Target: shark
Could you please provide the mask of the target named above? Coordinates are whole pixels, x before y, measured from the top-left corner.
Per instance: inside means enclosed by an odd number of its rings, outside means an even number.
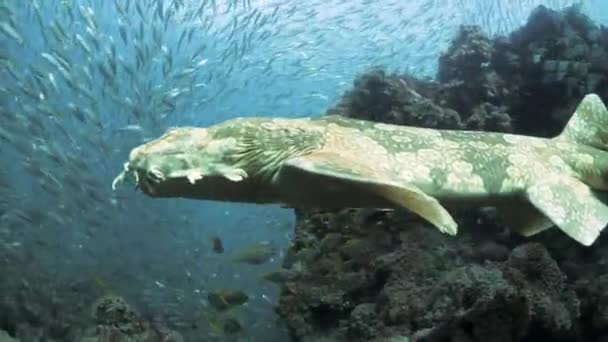
[[[583,98],[561,132],[553,137],[540,137],[484,131],[435,129],[388,124],[333,115],[301,118],[273,117],[237,117],[206,127],[178,127],[169,129],[159,137],[132,149],[122,171],[111,184],[113,189],[127,178],[134,180],[136,187],[148,196],[156,198],[178,198],[279,205],[302,209],[336,210],[348,208],[405,209],[419,216],[443,233],[457,235],[458,225],[451,213],[461,208],[496,207],[513,230],[528,238],[554,226],[584,246],[591,246],[608,223],[608,207],[601,198],[608,190],[608,111],[598,94],[590,93]]]

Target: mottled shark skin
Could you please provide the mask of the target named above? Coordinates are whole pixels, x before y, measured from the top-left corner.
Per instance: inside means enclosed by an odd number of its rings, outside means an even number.
[[[457,224],[448,209],[463,207],[495,206],[499,208],[508,224],[527,237],[555,226],[583,245],[591,245],[608,223],[608,207],[596,197],[608,189],[608,111],[598,95],[589,94],[583,100],[561,134],[553,138],[545,138],[477,131],[441,130],[384,124],[335,116],[298,119],[269,117],[235,118],[207,128],[185,127],[171,129],[159,138],[133,149],[123,171],[113,183],[112,187],[130,175],[144,193],[153,197],[175,197],[253,203],[278,203],[291,207],[330,210],[345,208],[400,208],[409,210],[431,223],[442,232],[452,235],[457,234]]]

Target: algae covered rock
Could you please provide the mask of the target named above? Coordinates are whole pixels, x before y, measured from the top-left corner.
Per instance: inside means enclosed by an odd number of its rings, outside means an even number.
[[[536,332],[543,331],[545,335],[566,336],[575,332],[577,322],[580,316],[580,303],[572,285],[566,283],[566,277],[560,269],[556,261],[552,259],[545,247],[537,243],[529,243],[514,248],[505,264],[509,268],[505,269],[512,282],[521,288],[525,289],[525,294],[529,302],[532,322],[536,324]]]
[[[409,82],[408,77],[396,75],[388,75],[381,69],[375,69],[356,78],[354,82],[354,88],[346,93],[338,104],[326,112],[330,114],[337,114],[355,118],[395,124],[408,125],[437,128],[462,128],[463,124],[459,115],[455,110],[438,105],[431,99],[419,93],[413,84]]]
[[[558,133],[572,113],[577,102],[587,93],[596,92],[603,94],[608,86],[605,70],[608,65],[608,44],[606,44],[606,32],[599,27],[580,11],[580,7],[574,6],[558,11],[539,6],[531,14],[526,24],[503,39],[496,41],[491,66],[506,82],[510,89],[510,95],[501,104],[507,105],[517,121],[520,131],[545,135],[550,135]]]
[[[86,330],[79,339],[80,341],[91,342],[103,342],[107,341],[128,342],[183,342],[183,337],[177,332],[149,321],[141,317],[139,313],[130,306],[125,299],[119,296],[111,294],[106,294],[93,303],[91,310],[91,314],[97,325]]]
[[[297,212],[296,236],[285,265],[299,275],[283,285],[278,311],[286,320],[295,340],[312,341],[323,338],[354,341],[388,341],[392,339],[415,341],[534,341],[539,340],[590,341],[608,333],[605,289],[608,282],[596,275],[608,272],[608,255],[598,245],[585,249],[549,230],[531,238],[523,238],[512,233],[496,215],[485,215],[486,209],[454,214],[461,223],[458,236],[447,238],[408,213],[397,211],[371,214],[360,210],[346,210],[335,213]],[[531,14],[526,24],[506,36],[491,38],[475,26],[461,26],[450,47],[440,56],[437,80],[419,80],[410,75],[388,74],[378,67],[358,76],[352,86],[327,113],[381,122],[437,128],[469,129],[549,136],[559,133],[584,94],[592,92],[608,98],[608,30],[598,27],[575,7],[554,11],[541,6]]]
[[[500,103],[500,98],[505,96],[508,91],[505,87],[505,81],[493,70],[491,63],[495,48],[492,40],[477,26],[469,26],[465,25],[460,28],[448,50],[443,53],[439,59],[437,79],[446,89],[445,94],[445,101],[449,108],[456,110],[462,117],[467,118],[473,114],[473,109],[479,104],[487,102],[495,104]]]
[[[353,229],[353,225],[362,224],[361,216],[349,211],[333,214],[341,217],[334,220],[342,222],[350,216],[349,230],[343,234],[343,243],[335,245],[337,251],[327,250],[318,253],[314,261],[297,261],[304,264],[296,281],[286,283],[282,291],[278,311],[288,323],[296,340],[311,341],[323,336],[338,340],[361,341],[386,340],[395,336],[408,336],[413,341],[514,341],[532,338],[553,338],[566,337],[574,341],[579,337],[578,323],[581,316],[577,294],[545,247],[533,242],[517,245],[514,249],[490,241],[476,242],[474,232],[464,233],[447,241],[440,233],[405,213],[395,213],[385,216],[383,225],[367,231]],[[480,260],[478,254],[466,252],[492,243],[500,255],[489,261]],[[295,236],[311,236],[305,231],[316,231],[311,225],[321,222],[302,215],[299,220]],[[318,244],[328,236],[337,242],[336,231],[316,235]],[[351,260],[364,260],[360,267],[343,267]],[[389,234],[391,243],[374,236]]]
[[[429,296],[425,312],[419,322],[420,326],[427,327],[424,331],[424,339],[419,332],[415,340],[441,340],[455,335],[466,336],[466,340],[477,341],[517,341],[524,337],[528,331],[530,316],[525,295],[506,279],[500,269],[496,266],[472,265],[461,267],[445,274]]]
[[[98,324],[109,325],[122,328],[126,332],[130,332],[138,329],[138,327],[133,325],[137,320],[137,314],[123,298],[115,295],[107,295],[98,299],[92,306],[92,316]]]
[[[440,57],[437,78],[440,82],[445,83],[455,80],[472,81],[470,78],[479,75],[485,64],[489,63],[492,57],[494,47],[491,39],[483,32],[479,26],[473,26],[463,25],[453,40],[451,46]]]

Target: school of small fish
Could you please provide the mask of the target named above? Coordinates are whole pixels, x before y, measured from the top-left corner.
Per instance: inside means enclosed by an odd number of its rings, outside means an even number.
[[[256,237],[252,231],[245,240],[255,243],[230,244],[231,237],[244,232],[236,220],[229,221],[241,232],[230,232],[232,227],[221,227],[222,237],[214,235],[210,241],[204,226],[224,223],[221,219],[203,220],[200,203],[154,202],[128,191],[113,193],[109,186],[115,170],[132,147],[161,133],[171,126],[207,124],[226,116],[265,114],[313,115],[321,113],[349,87],[353,76],[371,65],[383,64],[416,74],[432,75],[436,58],[452,39],[449,33],[461,23],[491,25],[496,33],[506,32],[523,21],[530,9],[541,3],[557,8],[571,2],[564,0],[522,0],[509,4],[479,0],[369,1],[353,2],[345,0],[298,2],[283,0],[264,1],[258,0],[0,0],[0,156],[0,262],[25,263],[53,275],[59,284],[87,279],[103,292],[116,291],[130,298],[179,329],[206,323],[216,333],[239,332],[243,323],[231,316],[200,318],[211,297],[215,303],[225,303],[227,290],[238,298],[227,306],[267,306],[260,319],[272,316],[268,285],[253,289],[226,289],[240,276],[280,283],[293,276],[283,269],[276,270],[290,236],[269,228],[267,237]],[[258,218],[250,226],[284,226],[285,220]],[[249,320],[249,325],[265,330],[267,325]],[[268,263],[274,268],[262,269],[254,266]]]

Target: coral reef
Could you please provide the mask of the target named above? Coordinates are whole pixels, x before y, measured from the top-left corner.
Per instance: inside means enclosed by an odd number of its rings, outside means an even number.
[[[97,325],[87,329],[84,334],[83,342],[125,341],[161,342],[182,342],[183,338],[179,333],[157,325],[144,319],[122,298],[114,295],[108,294],[98,299],[93,305],[91,311],[91,315]]]
[[[62,288],[54,287],[52,280],[41,276],[31,276],[28,280],[11,277],[3,277],[0,286],[0,330],[4,330],[6,334],[20,341],[41,341],[68,340],[81,331],[89,322],[81,312],[86,312],[88,305],[78,293],[80,289],[76,286],[67,286]],[[0,260],[0,267],[5,274],[22,274],[28,271],[27,266],[15,263],[13,259],[4,258]],[[70,310],[64,310],[64,305],[68,301],[71,305]],[[60,318],[58,312],[62,313]]]
[[[459,217],[462,229],[457,237],[447,237],[408,213],[377,210],[346,210],[336,213],[297,212],[295,239],[284,261],[286,277],[278,279],[282,284],[280,301],[277,310],[288,324],[294,340],[303,341],[549,341],[608,341],[608,250],[605,236],[587,249],[558,232],[548,231],[528,239],[511,234],[490,209],[468,212]],[[463,26],[440,59],[436,80],[421,80],[408,75],[389,74],[378,67],[358,77],[350,90],[327,113],[396,124],[428,127],[485,130],[549,136],[559,132],[584,94],[594,92],[608,99],[608,29],[597,26],[573,7],[557,12],[540,6],[531,15],[527,23],[507,37],[490,38],[477,26]],[[91,296],[100,292],[91,281],[66,285],[51,277],[37,276],[35,270],[28,268],[26,254],[18,262],[10,255],[0,257],[0,267],[6,275],[29,274],[28,280],[5,275],[0,282],[0,341],[166,341],[182,341],[184,337],[131,307],[125,299],[107,292],[91,305]],[[236,319],[224,318],[210,322],[225,330],[237,331],[242,328]],[[249,263],[259,263],[257,258],[250,258]]]
[[[607,96],[608,83],[605,74],[608,67],[608,33],[605,28],[598,27],[587,17],[581,14],[575,6],[558,13],[541,6],[536,9],[529,18],[527,25],[512,33],[509,39],[498,39],[494,45],[495,52],[491,64],[510,89],[508,96],[502,99],[502,103],[509,103],[513,114],[517,114],[516,120],[520,122],[519,128],[523,131],[550,134],[559,130],[570,116],[577,100],[587,93],[596,91],[603,97]]]
[[[563,126],[582,96],[590,92],[597,92],[603,97],[608,96],[608,29],[597,26],[573,6],[559,13],[540,5],[531,15],[527,23],[508,37],[489,38],[477,26],[462,26],[450,47],[439,59],[437,78],[433,81],[418,80],[408,75],[387,75],[379,68],[362,75],[355,80],[353,86],[328,113],[392,123],[441,128],[463,128],[525,133],[546,136],[557,133]]]
[[[608,249],[602,247],[607,239],[602,237],[593,247],[584,247],[558,233],[550,230],[529,239],[514,235],[501,222],[493,209],[467,211],[457,218],[462,228],[457,237],[448,238],[408,213],[364,210],[347,210],[336,213],[297,212],[296,237],[283,266],[296,274],[283,285],[278,311],[287,321],[294,339],[300,341],[330,340],[335,341],[605,341],[608,337],[608,278],[604,276],[608,262]],[[379,67],[357,77],[352,87],[328,113],[382,122],[429,127],[485,130],[549,136],[558,134],[584,94],[594,91],[606,100],[608,96],[608,29],[598,27],[574,6],[559,12],[540,6],[531,14],[527,23],[507,37],[488,38],[477,26],[462,26],[451,46],[440,58],[436,80],[420,80],[408,75],[387,74]]]
[[[99,291],[87,283],[75,283],[68,286],[59,286],[50,279],[41,275],[36,279],[30,277],[28,281],[16,278],[5,278],[0,283],[0,321],[0,341],[19,341],[23,342],[56,341],[103,342],[108,341],[125,342],[129,341],[162,342],[178,342],[183,341],[182,337],[176,332],[143,318],[127,304],[123,298],[109,294],[101,297],[91,306],[90,297]],[[19,274],[14,268],[19,267],[16,263],[10,262],[6,259],[0,259],[0,265],[6,274]]]
[[[396,124],[443,128],[463,127],[459,114],[454,110],[436,105],[434,101],[420,94],[409,84],[411,78],[388,75],[381,69],[376,69],[357,78],[354,82],[354,88],[346,93],[341,102],[335,107],[328,110],[328,114],[338,114],[346,116]]]
[[[514,341],[538,335],[547,338],[577,337],[579,332],[577,322],[581,316],[579,300],[572,284],[567,283],[565,275],[543,245],[532,242],[519,245],[511,250],[497,241],[481,239],[470,230],[457,239],[448,239],[423,222],[417,222],[405,213],[384,213],[379,221],[376,214],[361,210],[347,210],[336,214],[317,213],[300,216],[294,247],[286,261],[286,267],[303,264],[298,279],[285,284],[278,310],[289,323],[295,338],[304,341],[313,341],[323,336],[331,336],[334,340],[383,341],[396,335],[409,335],[415,341]]]

